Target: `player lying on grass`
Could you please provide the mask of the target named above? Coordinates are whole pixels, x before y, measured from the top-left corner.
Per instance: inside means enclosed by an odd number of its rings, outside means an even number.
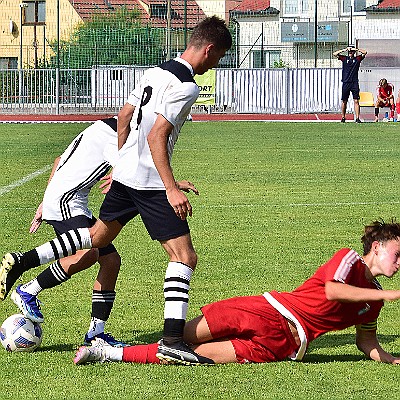
[[[400,265],[400,223],[387,223],[376,221],[364,228],[362,257],[353,250],[346,248],[340,249],[307,280],[292,292],[271,291],[258,296],[236,297],[210,304],[202,308],[202,315],[188,322],[185,327],[184,339],[199,354],[210,359],[215,363],[258,363],[279,361],[289,359],[298,360],[302,359],[310,342],[327,332],[356,326],[356,345],[366,356],[374,360],[394,364],[400,364],[400,357],[395,357],[383,350],[377,339],[377,319],[384,301],[400,300],[400,290],[383,290],[375,277],[382,276],[390,278],[397,273]],[[91,347],[82,347],[78,350],[74,359],[75,365],[91,362],[119,361],[138,363],[161,363],[156,356],[158,344],[139,345],[116,349],[99,339],[92,343]]]
[[[101,187],[105,193],[110,183],[110,175],[105,175],[118,159],[117,140],[117,118],[109,118],[97,121],[78,134],[61,156],[56,158],[42,202],[39,206],[31,226],[30,233],[36,232],[43,219],[54,228],[56,234],[60,235],[71,229],[89,227],[93,226],[96,220],[88,206],[88,196],[91,190],[100,179],[105,179]],[[122,347],[123,343],[115,339],[109,334],[104,333],[105,325],[111,312],[116,295],[115,286],[121,263],[119,254],[112,243],[102,248],[79,251],[74,255],[56,261],[31,281],[23,285],[19,285],[11,294],[11,298],[25,316],[30,319],[37,322],[44,322],[44,317],[40,308],[40,303],[37,297],[41,291],[57,286],[69,280],[71,276],[99,262],[100,266],[99,272],[93,288],[91,320],[89,328],[84,340],[84,344],[89,344],[94,338],[99,337],[105,340],[111,345]],[[0,293],[0,300],[4,299],[8,292]]]

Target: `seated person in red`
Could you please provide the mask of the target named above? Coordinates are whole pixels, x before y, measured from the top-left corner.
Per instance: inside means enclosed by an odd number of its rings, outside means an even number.
[[[400,91],[399,89],[398,95],[396,101],[396,109],[397,117],[397,121],[400,121]]]
[[[199,354],[209,359],[211,363],[262,363],[288,360],[301,360],[305,353],[310,342],[328,332],[356,326],[355,342],[359,350],[370,359],[391,364],[400,364],[400,357],[396,357],[384,350],[379,343],[377,336],[377,319],[385,301],[400,300],[400,290],[383,290],[377,279],[378,276],[393,277],[400,268],[400,223],[376,221],[365,227],[361,241],[363,245],[363,256],[348,248],[340,249],[308,279],[293,291],[289,292],[267,291],[263,295],[236,297],[216,302],[202,307],[202,315],[186,323],[184,333],[184,339]],[[121,348],[112,347],[99,338],[89,346],[83,346],[78,350],[74,359],[75,365],[92,362],[118,361],[136,363],[161,363],[156,356],[158,343],[137,345]]]
[[[379,85],[377,91],[377,100],[375,104],[375,121],[373,122],[378,122],[379,118],[378,119],[379,113],[379,107],[390,107],[390,121],[393,121],[395,108],[394,97],[393,93],[394,93],[393,85],[387,82],[388,81],[384,78],[379,81]]]

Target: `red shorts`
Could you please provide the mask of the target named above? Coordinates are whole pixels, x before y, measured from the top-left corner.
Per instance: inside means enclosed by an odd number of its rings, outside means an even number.
[[[378,107],[392,107],[394,108],[395,107],[393,103],[393,106],[390,103],[389,99],[384,101],[379,101],[378,103]]]
[[[236,297],[216,302],[202,307],[201,310],[208,324],[211,334],[214,339],[219,339],[224,338],[230,340],[234,347],[237,359],[239,363],[253,362],[260,363],[278,361],[284,360],[299,348],[294,339],[289,329],[287,320],[269,304],[265,298],[261,296],[256,296]]]

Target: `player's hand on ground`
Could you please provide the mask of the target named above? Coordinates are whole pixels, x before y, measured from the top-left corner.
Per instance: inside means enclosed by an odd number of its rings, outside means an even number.
[[[199,193],[196,187],[190,182],[186,180],[181,180],[183,181],[177,181],[176,184],[177,188],[188,193],[191,191],[197,195],[199,195]]]
[[[40,226],[42,222],[42,213],[43,203],[41,203],[38,207],[36,211],[35,215],[31,223],[31,224],[29,232],[32,233],[36,232]]]
[[[112,173],[109,174],[101,178],[100,180],[103,181],[100,185],[99,188],[100,189],[102,194],[106,194],[109,190],[112,182]]]
[[[184,193],[176,187],[166,192],[168,201],[173,208],[176,214],[181,220],[185,220],[188,215],[192,217],[192,208],[189,201]]]

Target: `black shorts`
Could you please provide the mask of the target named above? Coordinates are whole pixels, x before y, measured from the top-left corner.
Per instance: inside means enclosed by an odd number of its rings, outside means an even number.
[[[52,226],[57,236],[59,236],[68,231],[73,229],[82,228],[89,228],[93,226],[96,221],[95,217],[90,218],[84,215],[80,215],[62,221],[46,220],[47,223]],[[117,251],[113,244],[111,243],[103,248],[98,249],[99,251],[99,256],[107,255]]]
[[[190,232],[188,224],[186,220],[181,220],[175,213],[167,199],[165,190],[137,190],[126,186],[117,181],[113,181],[109,191],[106,195],[100,210],[99,218],[103,221],[117,221],[122,225],[124,225],[139,214],[150,236],[154,240],[163,241],[182,236]]]
[[[342,96],[341,100],[343,101],[347,101],[350,95],[351,92],[352,94],[353,100],[359,100],[360,98],[360,94],[359,96],[360,91],[358,82],[343,82],[342,87]]]

